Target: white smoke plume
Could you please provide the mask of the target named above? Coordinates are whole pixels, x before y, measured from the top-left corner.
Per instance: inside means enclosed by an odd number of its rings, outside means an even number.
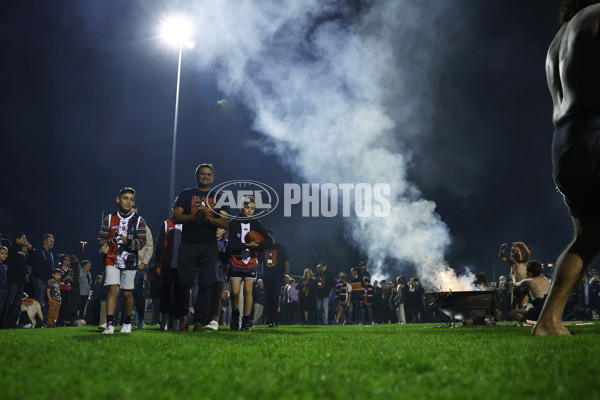
[[[448,285],[454,290],[467,289],[463,283],[472,278],[458,279],[446,264],[444,254],[450,243],[449,231],[435,211],[435,203],[422,198],[418,188],[406,178],[412,155],[407,149],[407,143],[427,128],[427,123],[415,124],[416,118],[424,122],[434,111],[426,101],[427,71],[432,68],[433,58],[427,53],[436,50],[435,23],[448,9],[436,1],[435,10],[425,9],[430,2],[410,2],[406,0],[380,1],[358,12],[337,1],[310,0],[294,1],[267,0],[241,1],[197,1],[189,15],[195,18],[201,32],[198,68],[216,68],[220,90],[243,101],[254,114],[254,129],[262,134],[281,160],[309,182],[390,183],[391,216],[386,218],[375,217],[349,218],[346,224],[347,236],[368,258],[371,271],[378,276],[396,263],[409,263],[415,266],[422,280],[441,289],[449,288],[439,277],[443,271],[453,282]],[[418,21],[424,21],[427,26],[416,29]]]

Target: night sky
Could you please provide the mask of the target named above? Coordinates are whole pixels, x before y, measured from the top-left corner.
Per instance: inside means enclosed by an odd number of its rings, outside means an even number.
[[[36,2],[12,0],[2,6],[2,172],[0,233],[5,237],[20,229],[36,247],[43,233],[55,234],[55,251],[81,255],[81,239],[88,242],[84,256],[92,260],[97,273],[101,262],[95,242],[103,214],[116,211],[115,196],[123,185],[137,189],[137,203],[155,237],[169,210],[169,185],[178,51],[157,37],[161,18],[180,9],[194,19],[191,2],[129,1],[88,1]],[[496,257],[501,243],[520,240],[532,246],[533,258],[552,263],[572,236],[570,217],[551,179],[551,99],[546,86],[544,65],[547,48],[557,30],[558,0],[517,1],[429,0],[408,7],[414,15],[411,26],[388,26],[390,34],[377,42],[388,56],[372,62],[405,66],[403,79],[395,80],[389,70],[377,80],[385,97],[381,104],[396,123],[391,137],[407,155],[406,179],[420,190],[420,197],[435,202],[436,212],[449,230],[451,242],[444,255],[449,264],[461,272],[466,265],[496,277],[509,271]],[[203,40],[226,41],[234,32],[203,31],[200,26],[195,48],[183,51],[175,192],[195,185],[193,171],[201,161],[215,164],[216,183],[242,178],[265,182],[281,193],[284,182],[314,182],[304,172],[294,151],[278,150],[276,138],[265,142],[252,97],[226,79],[234,72],[217,57],[203,56]],[[262,220],[288,249],[293,274],[324,260],[337,272],[353,266],[368,254],[351,239],[342,218],[285,218],[282,208]],[[322,15],[312,15],[315,25],[330,20],[351,31],[372,8],[371,2],[336,2]],[[409,264],[392,262],[385,273],[388,278],[414,270]],[[334,160],[340,156],[323,131],[322,156]],[[300,64],[318,56],[300,48],[294,50]],[[322,182],[334,181],[324,169]],[[250,78],[240,84],[259,85]],[[419,69],[419,76],[412,79],[410,72]],[[272,53],[280,50],[274,39]],[[355,96],[359,89],[345,88]],[[271,42],[262,51],[267,56]]]

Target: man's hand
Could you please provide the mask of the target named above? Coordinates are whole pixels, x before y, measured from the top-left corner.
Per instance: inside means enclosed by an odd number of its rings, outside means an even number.
[[[109,245],[107,244],[103,244],[101,247],[101,251],[103,254],[107,254],[109,250]]]
[[[127,237],[121,235],[120,237],[123,243],[123,245],[127,245],[128,241]]]
[[[245,243],[246,247],[253,248],[255,248],[259,246],[258,242],[254,241],[253,242]]]
[[[138,269],[143,270],[146,268],[146,264],[141,263],[138,265]]]
[[[70,263],[73,264],[78,263],[79,260],[78,259],[75,255],[72,255],[70,258]]]

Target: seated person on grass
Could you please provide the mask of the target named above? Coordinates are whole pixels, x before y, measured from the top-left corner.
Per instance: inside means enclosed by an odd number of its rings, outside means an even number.
[[[549,279],[542,275],[543,265],[538,261],[532,260],[527,263],[527,278],[517,282],[513,275],[513,285],[517,288],[525,288],[529,290],[531,301],[527,306],[521,309],[512,310],[509,314],[511,318],[522,322],[529,320],[537,321],[544,304],[545,299],[550,287]]]

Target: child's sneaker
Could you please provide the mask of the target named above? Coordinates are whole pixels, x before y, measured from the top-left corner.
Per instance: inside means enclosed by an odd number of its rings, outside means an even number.
[[[127,334],[131,333],[132,329],[132,325],[130,324],[123,324],[123,325],[120,332],[126,334]]]
[[[109,334],[113,334],[114,332],[114,326],[112,325],[108,325],[104,330],[102,333],[107,335]]]

